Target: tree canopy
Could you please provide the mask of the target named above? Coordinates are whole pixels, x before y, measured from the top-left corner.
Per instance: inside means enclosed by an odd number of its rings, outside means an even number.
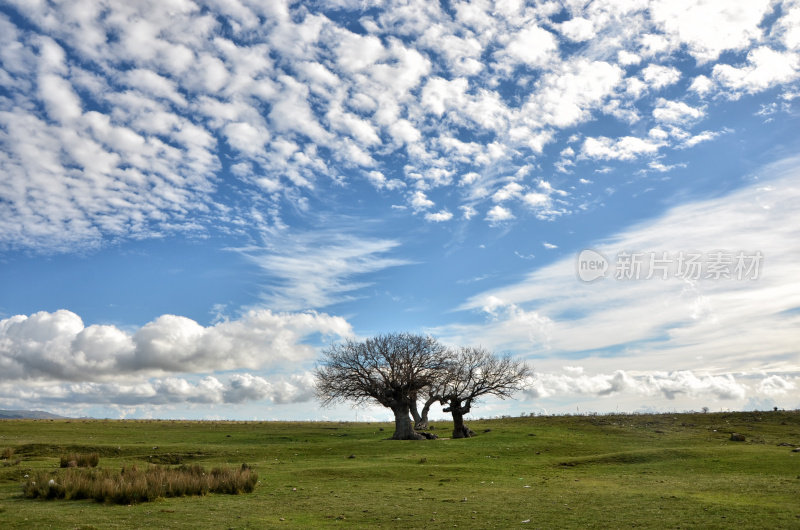
[[[360,342],[349,340],[331,346],[324,350],[315,373],[317,396],[325,406],[339,401],[376,402],[391,409],[395,416],[395,428],[394,439],[416,439],[422,437],[413,430],[409,416],[411,403],[421,389],[429,386],[444,374],[448,362],[447,349],[432,337],[405,333],[393,333],[377,336]]]
[[[500,358],[483,348],[465,347],[453,350],[445,347],[433,337],[406,333],[391,333],[359,341],[349,339],[324,349],[316,370],[316,394],[324,406],[348,400],[355,403],[374,402],[391,409],[395,417],[394,439],[419,439],[423,437],[413,429],[427,429],[427,415],[431,404],[438,402],[446,406],[443,411],[452,413],[454,424],[453,438],[469,437],[473,433],[463,424],[463,416],[469,413],[474,402],[482,396],[493,395],[502,398],[508,397],[521,388],[531,371],[525,363],[513,360],[508,356]],[[421,415],[417,408],[417,398],[425,400]],[[413,414],[416,423],[413,427],[408,414]]]
[[[474,402],[482,396],[492,395],[503,399],[509,397],[515,392],[521,389],[526,380],[532,373],[530,369],[524,362],[513,360],[508,356],[498,357],[481,347],[462,347],[451,356],[447,369],[439,388],[439,401],[446,406],[443,410],[451,413],[454,423],[453,438],[471,437],[472,431],[463,424],[463,416],[469,413]]]

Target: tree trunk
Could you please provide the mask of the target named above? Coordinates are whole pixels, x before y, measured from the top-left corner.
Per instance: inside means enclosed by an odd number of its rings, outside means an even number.
[[[451,402],[449,409],[453,418],[454,428],[452,438],[465,438],[472,437],[475,433],[464,424],[463,416],[469,411],[469,407],[462,407],[460,403]]]
[[[410,408],[411,415],[414,421],[414,429],[423,429],[427,427],[420,427],[422,419],[418,410],[416,395],[411,397]]]
[[[425,403],[422,409],[422,413],[418,421],[415,417],[415,430],[424,430],[429,428],[428,414],[431,406],[437,401],[437,397],[430,397]]]
[[[394,405],[391,407],[395,416],[395,431],[392,437],[395,440],[419,440],[424,438],[424,437],[415,432],[409,415],[409,403],[400,403]]]

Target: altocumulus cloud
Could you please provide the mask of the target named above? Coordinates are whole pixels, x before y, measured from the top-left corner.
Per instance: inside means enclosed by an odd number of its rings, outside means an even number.
[[[800,76],[797,3],[655,0],[648,2],[537,3],[452,1],[448,7],[427,0],[376,3],[366,10],[362,2],[149,1],[133,2],[77,1],[68,4],[9,0],[0,7],[0,54],[4,75],[0,76],[0,169],[13,185],[0,184],[0,247],[64,251],[101,244],[106,239],[151,237],[176,232],[235,231],[257,223],[254,204],[272,212],[265,228],[281,229],[280,213],[303,207],[330,184],[368,184],[409,204],[411,215],[425,209],[423,221],[445,225],[458,219],[451,212],[471,212],[463,217],[496,225],[531,214],[527,204],[492,204],[490,198],[508,183],[497,177],[512,175],[577,127],[605,115],[619,120],[611,130],[576,136],[579,158],[561,160],[562,169],[599,159],[613,161],[657,160],[665,151],[682,147],[716,101],[792,85]],[[233,209],[219,204],[215,197],[231,189],[253,199]],[[547,211],[570,213],[587,197],[571,196]],[[694,59],[697,67],[687,76],[673,66],[680,53]],[[670,134],[649,138],[640,133],[668,123]],[[539,197],[531,213],[542,216]]]

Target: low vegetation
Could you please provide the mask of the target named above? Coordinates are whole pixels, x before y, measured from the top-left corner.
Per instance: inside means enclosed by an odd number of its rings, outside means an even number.
[[[151,501],[159,498],[178,497],[216,493],[236,494],[252,492],[258,480],[258,476],[247,464],[238,469],[214,467],[209,473],[199,465],[175,467],[150,466],[140,470],[137,466],[123,467],[119,473],[104,469],[69,469],[62,473],[38,472],[23,483],[23,495],[27,498],[79,500],[85,499],[120,504],[130,504]]]
[[[454,428],[451,421],[431,421],[429,429],[442,437],[424,442],[390,440],[395,422],[201,422],[134,420],[0,420],[0,447],[12,447],[19,465],[0,468],[0,527],[6,528],[162,528],[196,530],[204,528],[334,528],[450,527],[469,528],[800,528],[800,418],[799,411],[575,416],[537,416],[470,421],[475,438],[447,439]],[[171,497],[165,491],[135,495],[111,487],[99,503],[87,492],[84,500],[47,502],[48,495],[80,495],[67,490],[66,476],[104,478],[96,483],[115,484],[123,475],[144,477],[171,469],[190,469],[186,482],[199,469],[223,468],[240,473],[242,461],[257,468],[259,484],[247,495],[215,494],[209,485],[206,495],[196,495],[173,481],[172,491],[184,497]],[[59,468],[61,456],[71,453],[99,453],[101,462],[94,468]],[[43,486],[33,499],[24,496],[22,488],[29,480]],[[742,434],[744,441],[731,440],[731,433]]]
[[[95,452],[90,453],[71,453],[66,455],[62,455],[60,459],[60,468],[75,467],[97,467],[99,460],[99,454]]]

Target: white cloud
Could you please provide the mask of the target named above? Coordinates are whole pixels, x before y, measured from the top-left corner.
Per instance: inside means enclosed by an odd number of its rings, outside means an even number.
[[[352,328],[343,318],[315,312],[295,313],[274,313],[268,310],[251,310],[235,320],[226,320],[207,327],[185,317],[165,314],[131,333],[109,325],[85,325],[79,316],[67,310],[60,310],[52,313],[40,312],[29,316],[18,315],[0,321],[0,364],[3,368],[0,379],[6,381],[64,381],[86,382],[121,381],[156,375],[270,368],[282,364],[308,361],[316,354],[315,349],[303,341],[316,334],[340,337],[352,335]]]
[[[468,220],[478,214],[477,210],[473,207],[469,205],[463,205],[458,208],[462,210],[462,215],[464,219]]]
[[[758,393],[764,395],[772,397],[779,396],[783,396],[790,393],[794,390],[798,388],[798,378],[789,377],[777,375],[772,375],[763,379],[758,386]]]
[[[399,245],[398,241],[391,240],[362,238],[331,229],[305,233],[287,234],[281,238],[275,237],[268,247],[238,249],[242,254],[262,269],[266,276],[262,298],[269,307],[289,311],[324,307],[358,297],[356,292],[370,285],[368,280],[356,281],[356,277],[368,275],[386,268],[409,264],[407,260],[385,256]]]
[[[20,386],[0,381],[0,398],[21,407],[34,405],[43,408],[68,405],[80,409],[86,406],[97,405],[109,405],[127,407],[146,406],[150,408],[162,406],[186,406],[201,405],[205,407],[228,404],[243,404],[249,402],[266,402],[275,404],[302,403],[312,400],[314,395],[313,375],[308,372],[296,373],[288,377],[263,376],[244,372],[233,374],[221,380],[217,376],[155,378],[147,380],[132,380],[127,382],[85,383],[63,383],[26,381],[23,393],[19,392]]]
[[[436,49],[441,51],[450,70],[459,75],[476,75],[484,69],[484,64],[480,61],[483,45],[479,39],[470,34],[466,35],[456,35],[451,32],[454,28],[441,24],[434,24],[427,28],[419,41],[426,48]]]
[[[690,53],[700,62],[716,60],[723,51],[741,49],[763,36],[759,24],[770,9],[770,0],[755,0],[744,2],[732,2],[725,0],[657,0],[651,4],[650,11],[653,21],[666,33],[676,46],[684,44],[688,47]]]
[[[539,220],[552,220],[569,212],[566,208],[556,206],[553,195],[564,197],[568,195],[565,191],[554,188],[548,181],[539,180],[537,187],[538,191],[531,191],[522,196],[522,201],[535,215]]]
[[[521,185],[516,182],[510,182],[493,194],[492,199],[494,202],[499,203],[506,201],[513,198],[519,197],[521,193],[524,189]]]
[[[680,78],[680,71],[676,68],[672,67],[668,67],[661,65],[651,64],[642,70],[642,78],[650,87],[656,90],[676,83]]]
[[[593,138],[593,137],[586,138],[581,149],[581,155],[592,159],[609,160],[632,160],[643,154],[655,154],[662,144],[645,139],[627,136],[615,140],[610,138],[604,137]]]
[[[784,14],[776,23],[773,32],[780,36],[782,42],[787,49],[796,50],[800,47],[800,5],[796,2],[786,2],[781,7]]]
[[[438,77],[434,77],[428,80],[422,91],[422,96],[421,100],[422,104],[432,112],[438,116],[442,116],[445,111],[454,108],[458,109],[462,107],[466,100],[466,92],[468,88],[468,81],[464,78],[457,78],[452,80],[448,80]]]
[[[682,145],[686,147],[693,147],[693,146],[703,142],[709,141],[719,136],[720,132],[708,131],[702,131],[702,132],[692,136],[688,138],[684,141]]]
[[[799,236],[796,203],[800,195],[796,179],[800,160],[790,159],[758,171],[763,180],[723,197],[692,202],[674,207],[661,216],[612,236],[593,247],[610,260],[610,277],[591,283],[581,282],[576,275],[576,258],[572,256],[533,271],[521,282],[479,294],[469,299],[460,309],[482,312],[488,319],[482,324],[433,330],[455,343],[479,342],[496,350],[527,352],[538,357],[539,370],[546,371],[560,358],[580,359],[587,369],[602,372],[612,362],[618,369],[647,371],[667,358],[682,370],[700,371],[713,375],[741,373],[798,373],[795,330],[799,323],[800,292],[794,271],[798,256],[793,243]],[[762,252],[763,272],[757,280],[681,280],[677,278],[626,281],[614,279],[618,252],[667,252],[674,257],[680,251],[712,252],[718,249],[749,253]],[[538,322],[548,322],[536,333],[509,325],[520,315],[536,313]]]
[[[708,93],[713,89],[714,85],[713,81],[704,75],[699,75],[694,78],[689,88],[689,90],[697,93],[702,96]]]
[[[744,65],[700,65],[689,90],[706,97],[723,88],[734,95],[759,91],[798,79],[796,9],[787,4],[780,9],[781,18],[764,32],[769,2],[601,2],[570,10],[573,18],[553,24],[558,5],[455,5],[455,17],[436,4],[402,6],[391,3],[357,15],[367,34],[359,34],[323,14],[321,6],[212,2],[204,10],[191,3],[165,4],[117,3],[103,7],[13,1],[24,24],[0,16],[6,98],[0,101],[0,171],[22,185],[0,188],[0,200],[13,206],[0,211],[0,246],[62,251],[101,245],[108,239],[157,237],[177,231],[239,230],[253,205],[266,201],[270,210],[293,209],[319,191],[319,184],[358,171],[386,195],[416,184],[419,191],[451,185],[451,175],[508,173],[527,157],[544,155],[561,130],[608,114],[633,125],[642,117],[665,111],[640,97],[649,89],[681,89],[674,53],[685,48],[701,62],[718,58],[722,51],[751,49]],[[223,218],[216,214],[215,191],[259,190],[238,210]],[[608,158],[631,160],[644,144],[606,148]],[[441,209],[454,212],[464,197],[442,193]],[[507,182],[484,181],[483,200],[491,199]],[[637,131],[617,132],[624,144],[636,144]],[[644,60],[652,63],[626,79],[624,67],[632,71]],[[401,165],[406,180],[385,178]],[[565,158],[556,169],[567,173],[574,168]],[[355,16],[356,6],[349,4],[341,9]]]
[[[554,35],[550,32],[534,24],[525,27],[517,33],[512,35],[505,49],[497,55],[511,60],[511,64],[507,68],[512,68],[514,63],[521,63],[533,68],[542,66],[552,59],[557,47],[557,41]]]
[[[433,207],[435,204],[434,202],[427,198],[426,194],[422,191],[418,190],[411,194],[409,201],[413,209],[417,212]]]
[[[263,129],[260,130],[248,123],[240,122],[229,123],[225,126],[224,131],[229,144],[240,152],[251,154],[256,154],[263,153],[264,144],[268,142],[269,138],[269,134],[267,130]]]
[[[763,46],[749,52],[747,56],[747,64],[739,68],[724,64],[715,65],[713,69],[713,79],[721,85],[735,92],[746,92],[751,93],[761,91],[776,85],[788,83],[800,77],[800,54],[792,52],[779,52]]]
[[[337,33],[340,41],[336,49],[338,59],[337,64],[341,67],[351,72],[356,71],[363,70],[373,65],[384,56],[386,52],[379,38],[371,35],[362,36],[348,31],[341,31]]]
[[[581,42],[589,40],[595,35],[592,21],[581,17],[576,17],[561,23],[558,27],[559,31],[568,39],[577,42]]]
[[[419,141],[421,137],[420,132],[407,120],[402,119],[390,125],[389,129],[391,136],[397,141],[403,143],[413,143]]]
[[[622,81],[623,71],[617,66],[601,61],[589,61],[585,59],[569,60],[560,65],[557,70],[542,77],[536,84],[537,89],[522,108],[523,114],[535,123],[563,128],[572,126],[588,118],[592,109],[600,105]]]
[[[749,389],[729,374],[722,376],[704,374],[698,375],[690,371],[631,373],[621,370],[610,373],[585,374],[582,367],[571,367],[563,373],[547,373],[537,374],[527,387],[525,393],[536,399],[558,397],[565,398],[578,395],[588,395],[601,397],[624,395],[633,397],[638,396],[658,396],[673,400],[680,395],[694,398],[709,397],[720,400],[742,400],[747,394]]]
[[[503,207],[500,204],[496,205],[487,212],[486,219],[488,221],[492,224],[494,224],[513,219],[514,217],[510,209]]]
[[[140,90],[145,93],[158,97],[164,98],[177,105],[184,106],[187,104],[186,99],[178,91],[175,83],[169,79],[157,73],[147,69],[138,68],[125,72],[121,77],[122,82],[129,86]]]
[[[632,65],[639,64],[642,60],[640,56],[628,50],[620,50],[617,55],[617,61],[620,65],[627,66]]]
[[[670,41],[661,34],[646,33],[638,37],[638,40],[640,45],[639,54],[645,57],[655,56],[669,51],[670,47]]]
[[[390,191],[403,188],[407,185],[404,182],[397,179],[387,179],[384,174],[379,171],[374,170],[367,173],[367,179],[378,189],[386,189]]]
[[[39,95],[46,107],[50,118],[63,124],[69,124],[80,117],[82,113],[81,102],[70,83],[58,75],[46,74],[39,79]]]
[[[227,388],[222,388],[222,398],[225,403],[241,403],[249,401],[262,401],[267,399],[277,404],[297,402],[306,402],[312,400],[314,396],[314,382],[313,375],[307,372],[301,375],[293,375],[289,381],[284,379],[277,382],[273,382],[263,377],[246,373],[242,374],[235,374],[230,378]]]
[[[434,213],[433,212],[429,212],[425,214],[425,220],[433,222],[443,222],[448,221],[454,217],[452,213],[446,210],[442,210]]]
[[[657,122],[673,124],[683,124],[700,119],[706,114],[703,109],[692,107],[683,102],[667,100],[663,98],[659,98],[653,111],[653,116]]]

